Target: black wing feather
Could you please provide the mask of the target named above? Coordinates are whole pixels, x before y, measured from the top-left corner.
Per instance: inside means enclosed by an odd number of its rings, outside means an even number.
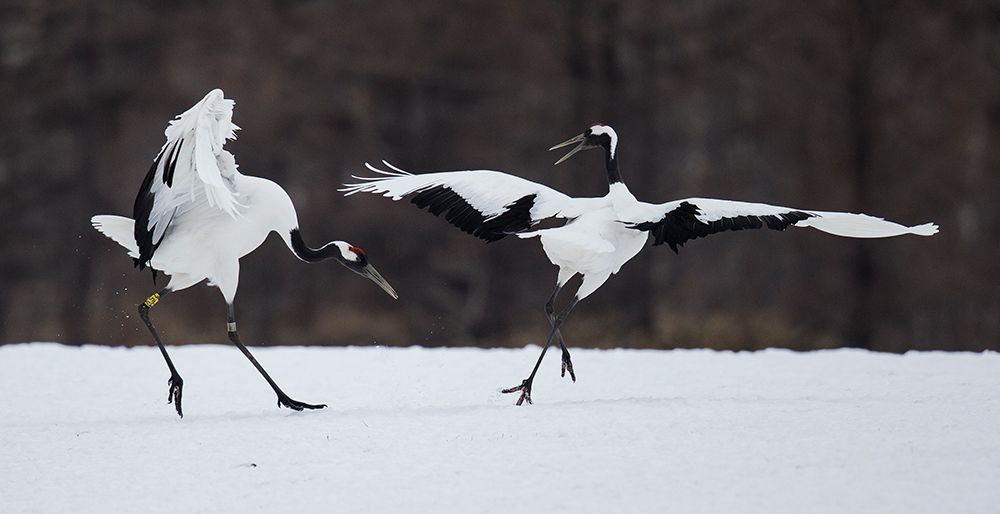
[[[153,242],[153,234],[148,228],[150,216],[154,201],[154,195],[150,189],[155,179],[156,171],[162,159],[166,155],[166,151],[161,151],[154,160],[141,185],[133,207],[134,231],[134,237],[139,249],[139,257],[133,260],[136,267],[141,270],[148,266],[149,261],[159,246],[160,241]],[[164,180],[169,186],[172,182],[174,165],[176,165],[176,158],[169,167],[170,181],[166,180],[168,170],[165,168]],[[177,144],[173,147],[175,151],[181,145]],[[156,270],[152,270],[155,280]],[[171,152],[172,157],[176,152]]]
[[[690,240],[704,237],[719,232],[761,228],[765,226],[770,229],[782,231],[790,225],[816,215],[805,212],[793,210],[784,213],[773,215],[749,216],[745,215],[723,218],[707,223],[696,219],[700,211],[696,205],[686,201],[657,221],[645,222],[633,225],[632,228],[650,232],[654,238],[654,245],[667,244],[675,253],[679,252],[678,247]]]
[[[537,196],[536,194],[527,195],[516,200],[507,205],[501,214],[488,218],[465,200],[462,196],[445,186],[436,186],[424,190],[415,195],[411,201],[420,208],[426,208],[433,214],[439,216],[443,213],[446,220],[463,231],[489,242],[497,241],[511,234],[528,230],[532,223],[530,212]]]
[[[172,148],[167,158],[167,163],[164,170],[163,181],[168,187],[172,187],[172,184],[180,149],[183,143],[183,139],[181,139]]]

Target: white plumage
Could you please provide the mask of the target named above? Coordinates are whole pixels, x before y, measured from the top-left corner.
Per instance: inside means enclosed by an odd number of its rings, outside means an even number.
[[[118,243],[128,251],[128,255],[134,259],[138,259],[139,255],[139,250],[133,234],[134,230],[134,219],[113,215],[98,215],[91,218],[91,222],[93,227],[106,236]]]
[[[236,200],[239,195],[233,181],[238,172],[235,159],[231,153],[223,149],[225,142],[236,138],[235,131],[239,129],[232,121],[232,113],[235,102],[225,98],[222,90],[216,89],[207,94],[201,101],[171,121],[165,131],[166,140],[159,153],[167,157],[157,161],[154,178],[150,185],[150,190],[154,197],[147,228],[152,231],[154,243],[159,241],[173,216],[206,207],[218,209],[235,219],[240,215],[239,207],[247,207]],[[172,174],[172,181],[164,180],[166,172]]]
[[[274,181],[240,174],[234,156],[223,148],[227,140],[235,139],[236,125],[231,121],[234,101],[226,98],[220,89],[208,93],[202,100],[170,122],[165,131],[166,141],[145,176],[133,207],[133,219],[111,215],[94,216],[91,221],[96,229],[124,247],[139,269],[147,267],[170,276],[169,284],[139,306],[139,312],[164,356],[171,374],[169,400],[174,402],[178,414],[183,415],[181,405],[182,381],[149,318],[148,312],[163,296],[205,281],[221,290],[229,311],[227,330],[230,339],[248,358],[274,389],[280,405],[298,410],[324,407],[295,401],[283,393],[241,342],[237,334],[234,303],[239,281],[239,259],[256,249],[272,232],[276,232],[298,258],[311,263],[333,257],[350,270],[375,282],[395,299],[396,293],[369,262],[364,251],[344,241],[333,241],[318,249],[309,248],[302,239],[295,209],[287,193]]]
[[[697,206],[700,213],[694,216],[699,222],[710,223],[723,219],[744,216],[774,216],[792,212],[805,212],[813,216],[790,224],[797,227],[810,227],[839,236],[857,238],[879,238],[910,234],[929,236],[937,232],[938,227],[932,223],[909,227],[864,214],[819,211],[727,200],[700,198],[690,198],[658,204],[636,202],[634,209],[627,208],[623,210],[622,220],[636,224],[659,220],[685,202]]]
[[[426,208],[467,232],[491,242],[513,234],[521,238],[538,237],[549,260],[559,268],[555,289],[546,306],[553,330],[532,373],[521,385],[505,392],[522,391],[517,404],[530,400],[531,383],[539,364],[554,336],[558,337],[563,350],[563,372],[573,370],[558,328],[575,304],[595,291],[640,251],[649,238],[655,245],[666,244],[675,251],[687,241],[723,231],[765,227],[781,230],[789,226],[810,227],[835,235],[857,238],[877,238],[911,234],[926,236],[935,234],[939,228],[932,223],[909,227],[864,214],[818,211],[717,199],[691,198],[655,204],[638,201],[625,185],[618,170],[617,135],[611,127],[599,124],[588,128],[586,132],[551,149],[580,143],[555,164],[560,163],[579,151],[591,148],[604,148],[609,182],[609,194],[599,198],[574,198],[540,184],[497,171],[479,170],[411,174],[382,161],[391,170],[382,170],[366,164],[377,176],[355,178],[361,182],[345,185],[341,191],[348,195],[364,192],[382,195],[397,200],[409,196],[418,207]],[[563,286],[576,274],[582,274],[583,280],[573,300],[561,314],[554,315],[552,302]],[[534,225],[547,218],[565,218],[569,220],[564,226],[533,230]]]
[[[377,193],[398,201],[407,195],[437,187],[445,187],[457,194],[485,217],[492,218],[504,213],[513,201],[524,196],[534,195],[535,199],[530,211],[531,217],[535,222],[548,218],[575,218],[600,204],[601,198],[574,198],[544,185],[502,172],[489,170],[475,170],[414,174],[382,161],[391,171],[380,169],[366,162],[366,168],[382,176],[372,177],[352,177],[364,182],[356,184],[348,184],[340,190],[347,196],[360,192]]]

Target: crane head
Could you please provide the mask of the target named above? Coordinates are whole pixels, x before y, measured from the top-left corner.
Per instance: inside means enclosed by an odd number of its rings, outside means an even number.
[[[350,270],[374,282],[393,298],[398,300],[398,294],[394,289],[368,261],[367,255],[363,249],[343,241],[336,241],[332,243],[340,250],[339,261]]]
[[[549,149],[550,151],[568,146],[578,142],[578,145],[571,150],[554,164],[557,165],[565,161],[573,155],[583,150],[595,148],[604,148],[610,157],[614,158],[617,142],[617,135],[613,128],[607,125],[597,123],[588,128],[585,132],[568,140],[556,145]]]

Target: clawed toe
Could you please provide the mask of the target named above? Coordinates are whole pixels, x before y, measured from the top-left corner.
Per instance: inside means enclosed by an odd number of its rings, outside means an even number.
[[[507,394],[514,393],[520,390],[521,394],[516,402],[517,407],[521,405],[526,401],[529,405],[532,404],[531,394],[531,380],[526,379],[519,385],[514,387],[501,390],[502,393]]]
[[[300,411],[307,409],[310,410],[322,409],[328,406],[325,404],[310,404],[294,400],[286,396],[282,397],[278,396],[278,407],[286,407],[293,410]]]

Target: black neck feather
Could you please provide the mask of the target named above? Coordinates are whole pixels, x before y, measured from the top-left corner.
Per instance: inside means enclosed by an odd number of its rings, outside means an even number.
[[[298,228],[291,229],[290,236],[293,250],[297,257],[308,262],[318,262],[340,255],[340,250],[334,245],[327,245],[319,249],[314,249],[308,246],[304,241]]]
[[[612,156],[610,148],[611,147],[605,146],[606,164],[609,185],[622,182],[623,180],[618,168],[618,163],[616,157]]]

